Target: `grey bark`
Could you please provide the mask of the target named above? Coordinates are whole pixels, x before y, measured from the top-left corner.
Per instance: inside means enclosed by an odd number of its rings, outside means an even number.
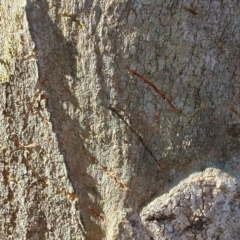
[[[126,0],[118,1],[13,0],[1,2],[0,9],[1,17],[0,98],[1,196],[1,212],[0,239],[194,239],[238,239],[240,230],[239,192],[240,132],[240,85],[239,81],[240,69],[240,6],[238,1],[183,1]]]

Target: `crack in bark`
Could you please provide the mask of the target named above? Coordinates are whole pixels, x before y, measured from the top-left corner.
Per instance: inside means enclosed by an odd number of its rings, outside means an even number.
[[[156,158],[153,153],[146,144],[143,139],[130,124],[128,124],[126,120],[125,120],[123,115],[118,112],[117,109],[114,108],[110,106],[109,109],[110,110],[115,114],[117,115],[119,119],[121,119],[130,130],[137,138],[140,143],[142,144],[145,149],[150,155],[153,158],[157,165],[159,170],[161,170],[160,165],[159,167],[159,162]]]

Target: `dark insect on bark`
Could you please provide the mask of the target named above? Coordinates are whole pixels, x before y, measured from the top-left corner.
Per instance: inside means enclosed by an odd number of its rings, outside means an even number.
[[[199,14],[194,10],[194,9],[186,7],[184,7],[185,10],[196,16]]]

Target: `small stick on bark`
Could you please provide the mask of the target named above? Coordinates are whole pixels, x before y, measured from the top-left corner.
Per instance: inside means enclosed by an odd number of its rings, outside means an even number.
[[[104,218],[102,214],[98,211],[92,207],[90,206],[88,206],[88,208],[90,211],[92,213],[97,217],[101,219],[103,222],[104,220]]]

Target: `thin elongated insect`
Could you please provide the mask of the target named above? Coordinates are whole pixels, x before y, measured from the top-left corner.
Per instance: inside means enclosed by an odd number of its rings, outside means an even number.
[[[138,76],[143,82],[147,84],[157,92],[163,99],[167,101],[173,111],[179,114],[180,112],[173,104],[170,98],[168,98],[164,92],[159,88],[156,86],[149,80],[144,76],[136,72],[135,70],[131,69],[128,66],[126,67],[129,72],[134,75]]]
[[[199,14],[194,10],[194,9],[186,7],[183,8],[192,14],[196,16]]]
[[[90,211],[91,212],[97,217],[101,219],[103,222],[104,220],[104,218],[102,214],[91,206],[88,206],[88,208]]]

